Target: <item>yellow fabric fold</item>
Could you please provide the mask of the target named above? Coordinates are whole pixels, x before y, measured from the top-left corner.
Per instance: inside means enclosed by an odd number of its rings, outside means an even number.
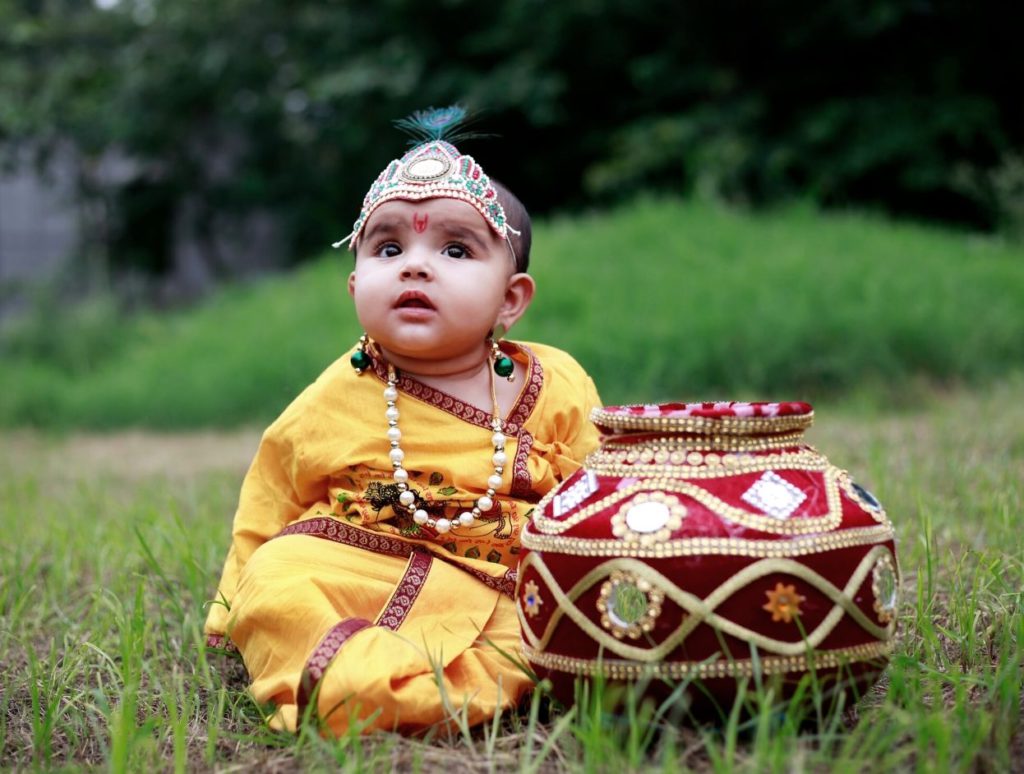
[[[344,733],[353,721],[362,729],[403,730],[446,722],[449,713],[435,679],[439,673],[450,707],[466,711],[475,722],[516,701],[529,686],[527,678],[501,653],[518,654],[519,633],[509,598],[494,591],[456,567],[434,559],[421,590],[396,631],[373,625],[352,636],[335,654],[319,686],[316,709],[334,733]],[[373,554],[357,548],[303,535],[290,535],[270,542],[256,550],[242,572],[229,635],[244,655],[252,681],[251,691],[258,701],[275,706],[269,720],[274,727],[294,730],[300,711],[299,688],[308,660],[332,627],[348,617],[375,620],[389,602],[409,563],[403,558]],[[497,688],[499,679],[503,686],[500,697]]]

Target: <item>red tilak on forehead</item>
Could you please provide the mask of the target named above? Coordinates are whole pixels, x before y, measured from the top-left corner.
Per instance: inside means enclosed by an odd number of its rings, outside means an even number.
[[[421,215],[418,213],[414,213],[412,219],[413,227],[416,233],[423,233],[426,229],[428,224],[429,216],[425,214]]]

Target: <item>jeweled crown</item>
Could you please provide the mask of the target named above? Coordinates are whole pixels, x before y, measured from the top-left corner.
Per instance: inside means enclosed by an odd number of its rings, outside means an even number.
[[[377,208],[386,202],[397,199],[414,201],[432,198],[451,198],[464,201],[476,208],[500,238],[507,241],[509,233],[519,233],[508,224],[494,185],[472,156],[462,154],[450,141],[475,136],[471,134],[455,132],[465,123],[466,111],[459,106],[419,111],[395,124],[414,136],[417,143],[399,159],[392,160],[376,179],[365,196],[360,213],[349,236],[333,244],[338,248],[347,241],[354,248],[368,219]]]

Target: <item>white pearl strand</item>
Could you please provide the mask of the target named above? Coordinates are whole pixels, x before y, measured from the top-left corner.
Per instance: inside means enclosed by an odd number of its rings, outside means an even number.
[[[440,534],[448,533],[454,526],[471,526],[482,513],[490,511],[494,505],[494,498],[497,490],[502,484],[504,467],[507,463],[507,456],[504,450],[506,437],[502,432],[502,425],[495,395],[494,378],[491,374],[491,387],[494,409],[491,425],[493,431],[492,440],[494,451],[492,458],[494,473],[488,478],[486,494],[477,499],[473,509],[462,512],[456,519],[439,518],[434,520],[424,509],[415,509],[411,515],[416,524],[432,527]],[[388,424],[387,436],[391,447],[390,458],[393,469],[393,478],[400,490],[399,501],[404,508],[411,511],[416,495],[408,487],[409,473],[402,467],[405,455],[400,445],[402,435],[398,426],[399,412],[396,405],[398,396],[397,377],[394,367],[388,364],[388,381],[383,393],[387,406],[385,414]]]

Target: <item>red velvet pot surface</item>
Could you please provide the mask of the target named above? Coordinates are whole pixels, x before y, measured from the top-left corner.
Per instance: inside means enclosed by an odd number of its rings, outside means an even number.
[[[878,500],[801,438],[814,416],[808,403],[711,403],[610,407],[596,411],[594,419],[604,434],[602,446],[580,470],[542,500],[524,533],[516,594],[524,656],[538,673],[552,678],[563,700],[571,700],[572,677],[601,675],[611,681],[700,682],[713,698],[730,701],[738,678],[778,675],[791,682],[812,671],[825,682],[848,677],[861,688],[887,661],[894,631],[899,579],[892,526]]]

